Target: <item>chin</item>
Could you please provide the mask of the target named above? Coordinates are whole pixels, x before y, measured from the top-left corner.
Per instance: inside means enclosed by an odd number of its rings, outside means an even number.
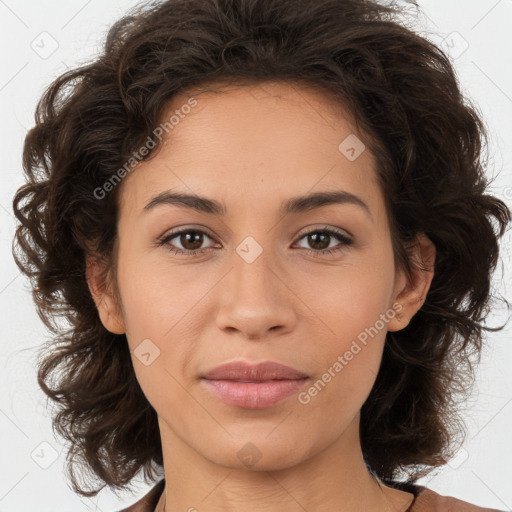
[[[284,441],[282,437],[276,435],[274,440],[270,438],[276,433],[268,434],[269,430],[252,436],[234,437],[223,443],[210,443],[207,450],[203,452],[203,456],[218,465],[235,469],[245,469],[257,471],[273,471],[291,468],[307,458],[313,447],[300,446],[292,438],[288,437],[288,442]]]

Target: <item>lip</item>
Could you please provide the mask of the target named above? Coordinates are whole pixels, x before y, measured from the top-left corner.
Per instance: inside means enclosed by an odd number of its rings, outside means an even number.
[[[300,390],[309,379],[303,378],[301,379],[292,379],[263,381],[250,383],[244,382],[224,380],[213,380],[203,379],[202,381],[210,392],[211,392],[219,398],[226,404],[247,409],[262,409],[270,407],[277,404],[286,398]]]
[[[307,375],[291,367],[274,362],[268,361],[256,364],[251,364],[244,361],[235,361],[215,367],[200,377],[207,389],[228,405],[251,409],[261,409],[273,406],[300,390],[309,379]]]
[[[308,375],[292,367],[271,361],[266,361],[254,364],[249,363],[245,361],[239,360],[222,364],[201,375],[201,378],[210,380],[249,381],[289,380],[305,379]]]

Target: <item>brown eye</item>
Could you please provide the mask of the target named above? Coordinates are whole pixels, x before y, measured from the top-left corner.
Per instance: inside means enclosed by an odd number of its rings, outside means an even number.
[[[200,248],[203,242],[203,233],[196,231],[189,231],[187,232],[182,232],[179,236],[179,241],[184,249],[189,250],[196,250]]]
[[[306,234],[308,243],[316,250],[322,250],[326,249],[329,245],[332,236],[328,234],[319,232],[315,232],[307,235]]]
[[[186,230],[178,231],[167,235],[160,240],[159,245],[167,245],[170,251],[177,254],[181,254],[192,255],[209,249],[209,247],[203,248],[201,247],[205,241],[205,238],[212,239],[209,235],[203,231],[199,230],[188,229]],[[175,241],[172,244],[171,241]]]
[[[315,254],[331,254],[346,249],[346,247],[353,244],[353,240],[344,234],[340,232],[325,228],[325,229],[311,231],[302,235],[299,240],[306,240],[307,244],[313,249],[304,248],[307,252]],[[330,246],[333,239],[339,241],[338,245]]]

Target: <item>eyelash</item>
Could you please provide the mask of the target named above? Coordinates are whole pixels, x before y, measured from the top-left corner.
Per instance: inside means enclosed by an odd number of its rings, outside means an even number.
[[[304,249],[308,254],[321,255],[321,256],[330,255],[346,249],[346,247],[353,244],[353,240],[342,233],[326,227],[327,228],[317,229],[301,234],[298,239],[298,242],[309,235],[316,233],[325,234],[337,239],[342,243],[342,246],[334,248],[320,250],[308,249]],[[158,246],[169,245],[168,250],[175,254],[184,254],[188,256],[192,256],[203,253],[211,248],[207,247],[207,248],[192,250],[184,250],[170,246],[169,242],[178,236],[190,232],[203,234],[212,239],[214,238],[203,230],[188,228],[183,230],[177,231],[164,235],[158,242]]]

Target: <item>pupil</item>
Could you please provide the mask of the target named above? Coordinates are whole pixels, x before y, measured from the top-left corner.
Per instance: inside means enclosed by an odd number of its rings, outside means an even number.
[[[181,243],[184,248],[190,250],[194,250],[200,248],[202,244],[202,234],[194,231],[192,232],[188,232],[181,235],[180,240]],[[189,245],[192,239],[192,246]],[[194,238],[196,239],[194,243]]]
[[[317,234],[313,234],[309,235],[309,244],[316,249],[321,250],[326,248],[330,245],[328,240],[330,236],[329,234],[315,233]],[[323,243],[320,243],[320,247],[316,246],[315,245],[315,244],[319,237],[323,238]]]

